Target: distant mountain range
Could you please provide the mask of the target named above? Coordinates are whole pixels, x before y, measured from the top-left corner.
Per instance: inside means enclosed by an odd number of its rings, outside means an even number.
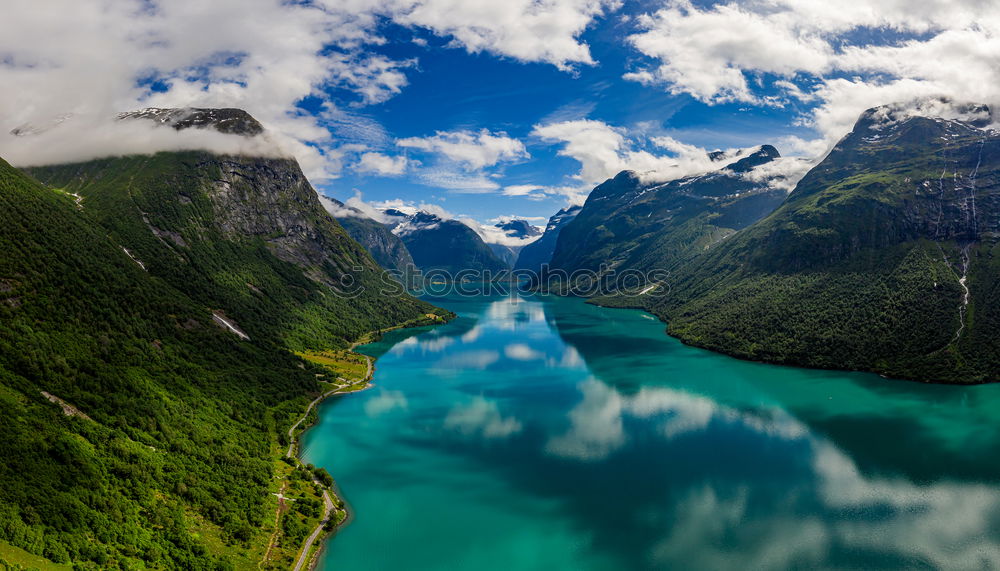
[[[419,269],[426,274],[433,272],[444,272],[454,277],[464,271],[479,274],[486,272],[496,275],[509,268],[473,229],[460,221],[442,218],[429,212],[419,211],[409,215],[398,210],[388,210],[383,213],[388,219],[392,232],[399,237],[406,246]]]
[[[404,274],[416,266],[411,254],[402,240],[392,232],[391,228],[370,218],[360,211],[349,207],[335,199],[323,197],[334,206],[328,209],[337,219],[352,238],[358,242],[370,252],[377,263],[386,269],[391,270]]]
[[[366,247],[384,268],[402,271],[410,263],[425,274],[432,272],[445,272],[453,276],[465,271],[480,274],[488,271],[493,277],[512,268],[521,246],[487,242],[477,232],[463,222],[420,210],[405,211],[389,208],[378,213],[380,222],[331,198],[333,206],[330,210],[352,236],[356,240]],[[506,237],[522,240],[540,236],[542,232],[525,220],[512,219],[495,225]]]
[[[784,177],[764,170],[780,157],[774,146],[765,145],[729,156],[718,155],[714,158],[721,165],[717,170],[664,182],[646,181],[636,173],[627,170],[595,188],[576,217],[562,227],[550,261],[550,270],[568,275],[578,270],[588,270],[597,274],[628,268],[633,270],[670,269],[702,253],[718,242],[769,214],[783,201],[788,192],[778,185]]]
[[[543,232],[525,220],[513,219],[508,221],[495,224],[494,227],[502,231],[506,237],[513,238],[521,241],[541,236]],[[523,245],[494,243],[489,245],[494,253],[507,264],[508,268],[514,268]],[[529,245],[534,242],[528,242]]]

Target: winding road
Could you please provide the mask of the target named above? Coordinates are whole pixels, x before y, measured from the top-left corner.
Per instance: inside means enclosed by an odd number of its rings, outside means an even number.
[[[300,571],[307,562],[312,545],[323,532],[325,526],[330,519],[336,508],[330,496],[328,489],[323,488],[324,513],[322,519],[307,539],[300,553],[293,570]],[[340,386],[321,395],[312,401],[303,415],[288,431],[289,446],[285,457],[293,458],[295,446],[294,432],[306,419],[314,406],[327,397],[343,392],[345,387]],[[367,368],[364,380],[369,382],[373,375],[373,361],[371,357],[363,355],[366,361]],[[314,475],[313,481],[316,485],[323,486]],[[342,377],[337,380],[347,382]]]

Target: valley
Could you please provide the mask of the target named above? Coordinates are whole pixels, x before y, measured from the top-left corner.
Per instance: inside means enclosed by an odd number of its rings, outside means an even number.
[[[0,21],[0,502],[0,571],[527,571],[1000,569],[1000,62],[1000,13],[994,0],[855,0],[361,0],[5,0]]]

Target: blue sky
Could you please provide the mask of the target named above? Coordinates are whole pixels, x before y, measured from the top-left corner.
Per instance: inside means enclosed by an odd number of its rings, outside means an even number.
[[[420,62],[408,75],[408,84],[401,93],[381,103],[359,106],[359,96],[347,89],[330,89],[327,94],[347,113],[378,122],[388,136],[377,149],[393,155],[398,152],[390,140],[431,135],[438,131],[477,131],[484,129],[524,141],[529,156],[487,169],[498,185],[587,186],[575,177],[581,166],[574,158],[558,155],[561,145],[531,135],[535,125],[578,119],[592,119],[648,136],[668,135],[682,142],[708,149],[746,147],[769,143],[780,146],[780,139],[793,135],[808,138],[818,136],[812,128],[795,124],[795,119],[811,106],[792,102],[780,108],[753,106],[738,102],[708,105],[687,94],[673,95],[663,88],[650,87],[621,77],[644,57],[621,40],[636,27],[621,21],[623,16],[641,11],[640,6],[626,6],[612,17],[599,18],[579,38],[588,45],[597,65],[578,65],[571,71],[563,71],[548,63],[526,62],[487,53],[472,53],[449,45],[449,40],[388,24],[385,34],[390,43],[370,49],[398,60],[416,59]],[[367,202],[396,200],[437,203],[452,212],[485,221],[500,215],[546,218],[567,204],[566,196],[535,198],[502,195],[498,192],[469,193],[467,189],[445,189],[423,180],[416,172],[394,177],[346,170],[342,176],[317,186],[323,193],[345,201],[359,191]],[[430,164],[436,159],[418,151],[407,151],[406,156]],[[315,111],[318,100],[305,101],[302,107]],[[641,149],[650,146],[640,134],[636,142]],[[427,40],[426,47],[412,43],[414,36]]]
[[[580,202],[594,185],[626,168],[663,180],[711,168],[704,155],[709,150],[772,144],[784,155],[818,160],[852,126],[859,113],[875,105],[940,97],[1000,105],[1000,13],[994,0],[872,0],[834,3],[827,0],[300,0],[46,0],[5,0],[0,66],[0,134],[25,124],[60,127],[31,137],[0,136],[0,156],[19,166],[182,148],[294,156],[319,192],[344,200],[420,204],[483,222],[505,215],[544,219],[571,201]],[[116,113],[141,107],[190,107],[243,107],[266,125],[267,138],[244,145],[189,133],[143,133],[108,127]],[[788,181],[802,174],[804,161],[783,161]]]

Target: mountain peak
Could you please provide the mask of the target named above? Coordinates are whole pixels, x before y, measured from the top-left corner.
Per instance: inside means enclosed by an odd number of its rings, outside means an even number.
[[[520,238],[539,236],[542,232],[536,227],[532,225],[526,220],[512,219],[505,222],[496,223],[494,227],[501,229],[509,236]]]
[[[756,167],[770,162],[780,157],[780,153],[773,145],[765,144],[741,159],[727,166],[726,169],[738,173],[743,173],[748,172]]]
[[[855,126],[854,132],[867,131],[880,131],[898,126],[914,118],[920,118],[958,122],[970,127],[981,129],[989,127],[994,121],[991,110],[987,105],[980,103],[956,101],[945,97],[929,97],[909,101],[892,103],[868,109],[860,116]]]
[[[222,133],[247,136],[256,136],[263,132],[263,126],[247,112],[241,109],[231,108],[192,108],[149,108],[121,113],[117,115],[117,120],[140,119],[151,120],[159,124],[171,126],[176,130],[191,128],[212,128]]]

